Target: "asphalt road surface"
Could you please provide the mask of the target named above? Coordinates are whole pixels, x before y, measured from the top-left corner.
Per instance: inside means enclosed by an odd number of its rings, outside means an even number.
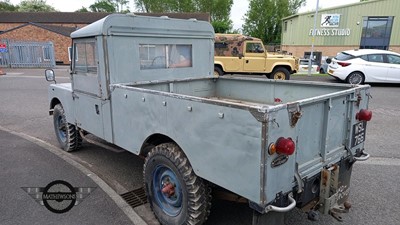
[[[372,121],[368,123],[365,148],[373,156],[369,161],[356,163],[353,169],[350,199],[352,203],[352,208],[348,214],[343,214],[344,222],[338,222],[330,216],[320,215],[320,220],[315,222],[307,221],[307,215],[299,210],[294,210],[286,216],[285,224],[356,224],[370,225],[381,224],[396,225],[400,224],[400,166],[399,138],[400,134],[400,85],[372,85],[370,107],[373,113]],[[45,81],[42,70],[15,70],[6,70],[7,75],[0,77],[0,125],[10,130],[32,136],[58,147],[51,118],[48,114],[47,88],[49,83]],[[72,159],[81,164],[99,176],[119,194],[142,187],[142,172],[143,160],[125,151],[111,151],[86,143],[81,150],[68,154]],[[234,203],[221,200],[213,200],[213,204],[211,214],[206,224],[211,225],[242,225],[251,224],[252,211],[246,204]],[[300,80],[324,82],[337,82],[334,78],[326,77],[291,76],[295,80]],[[149,224],[157,224],[148,208],[143,206],[135,209]],[[60,68],[56,70],[57,82],[68,82],[66,68]],[[53,162],[49,161],[50,167],[58,167]]]

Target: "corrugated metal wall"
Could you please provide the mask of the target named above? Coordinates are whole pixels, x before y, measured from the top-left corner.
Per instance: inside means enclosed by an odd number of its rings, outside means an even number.
[[[400,45],[400,0],[370,0],[370,1],[352,4],[346,6],[320,10],[317,17],[317,29],[321,29],[320,23],[322,14],[340,14],[340,21],[338,29],[350,29],[350,35],[346,36],[316,36],[314,42],[315,45],[335,46],[345,46],[360,45],[363,23],[363,17],[374,16],[394,16],[391,36],[390,45]],[[312,41],[312,36],[309,31],[313,29],[314,21],[314,12],[295,15],[287,18],[283,20],[283,27],[285,27],[285,23],[287,23],[287,30],[283,29],[282,36],[282,45],[310,45]]]
[[[52,42],[29,42],[6,40],[1,40],[0,57],[0,67],[23,68],[51,68],[55,67],[54,47]]]

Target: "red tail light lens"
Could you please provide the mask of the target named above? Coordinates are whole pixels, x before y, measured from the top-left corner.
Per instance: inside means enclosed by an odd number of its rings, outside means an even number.
[[[362,121],[370,121],[372,117],[372,111],[367,110],[365,109],[361,109],[356,115],[356,119]]]
[[[271,154],[271,155],[275,153],[286,155],[288,155],[288,156],[293,154],[295,150],[295,145],[294,141],[290,138],[285,138],[281,137],[277,139],[278,140],[274,143],[270,144],[269,149],[269,154]]]
[[[345,67],[351,65],[351,63],[339,62],[337,62],[340,66]]]

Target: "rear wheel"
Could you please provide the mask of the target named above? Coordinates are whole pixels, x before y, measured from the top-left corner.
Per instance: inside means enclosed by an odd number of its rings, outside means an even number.
[[[61,104],[57,104],[54,108],[53,113],[53,121],[56,135],[59,143],[63,150],[67,151],[68,152],[72,151],[77,150],[80,148],[82,142],[82,138],[79,133],[75,125],[68,123],[66,119],[64,110]]]
[[[203,224],[208,217],[210,206],[210,198],[209,189],[202,179],[196,176],[187,158],[176,144],[171,143],[167,143],[156,146],[152,149],[146,158],[144,166],[144,176],[145,188],[151,208],[162,225],[191,224]]]
[[[214,76],[223,76],[224,74],[224,73],[220,67],[216,66],[214,66]]]
[[[290,73],[286,68],[282,67],[277,67],[279,68],[274,69],[272,73],[271,73],[269,77],[270,79],[279,80],[289,80],[290,78]]]
[[[365,80],[365,77],[363,73],[359,72],[352,72],[346,79],[346,81],[350,84],[363,84]]]

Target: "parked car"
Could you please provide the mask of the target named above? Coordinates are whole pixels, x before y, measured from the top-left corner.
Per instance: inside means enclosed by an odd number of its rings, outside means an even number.
[[[400,83],[400,54],[391,51],[371,49],[361,49],[359,50],[352,50],[340,52],[337,56],[333,58],[328,68],[328,74],[338,79],[352,84],[373,83],[381,83],[385,82],[390,83]]]
[[[331,63],[333,57],[331,56],[327,57],[324,57],[322,60],[322,62],[319,68],[319,73],[322,74],[326,74],[328,71],[329,64]]]
[[[303,73],[301,74],[308,73],[309,63],[309,59],[300,59],[299,64],[299,69],[298,73]],[[319,68],[317,64],[317,62],[313,61],[312,62],[311,69],[311,73],[317,73],[319,72]]]

